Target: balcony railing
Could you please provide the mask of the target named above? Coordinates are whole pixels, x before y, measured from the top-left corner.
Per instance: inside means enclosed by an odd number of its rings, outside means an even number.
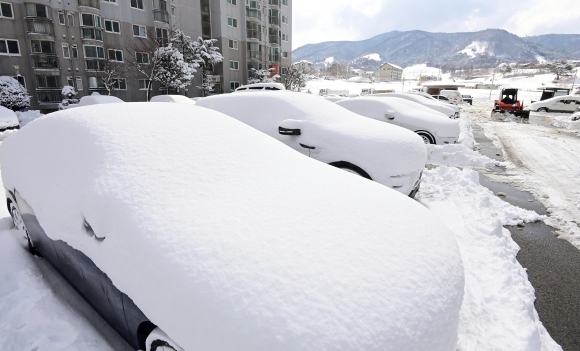
[[[43,104],[60,103],[62,100],[62,95],[60,90],[56,91],[37,91],[37,94],[39,103]]]
[[[272,44],[280,44],[280,37],[277,35],[270,35],[269,38],[269,43]]]
[[[256,39],[260,40],[262,39],[262,35],[261,31],[255,30],[253,30],[247,29],[247,39]]]
[[[58,60],[56,56],[36,55],[32,55],[33,68],[36,69],[59,69]]]
[[[280,0],[269,0],[268,3],[269,1],[269,5],[274,6],[280,6]]]
[[[161,10],[157,10],[155,11],[154,12],[154,20],[157,21],[167,23],[169,23],[169,13],[166,11]]]
[[[247,58],[249,59],[253,59],[262,60],[263,55],[264,54],[260,51],[247,50]]]
[[[280,60],[280,54],[269,54],[268,57],[269,61],[275,62],[279,62]]]
[[[246,8],[246,17],[249,18],[255,18],[261,20],[261,11],[259,10],[257,10]]]
[[[90,7],[98,9],[100,9],[100,5],[99,0],[78,0],[78,6],[83,6]]]
[[[167,11],[167,1],[163,0],[154,0],[153,3],[153,10],[160,10]]]
[[[278,25],[279,27],[281,20],[280,22],[280,17],[274,16],[268,16],[269,18],[269,23],[274,25]]]
[[[53,35],[54,33],[53,25],[50,20],[30,19],[26,19],[27,29],[29,33],[33,33],[46,34]]]

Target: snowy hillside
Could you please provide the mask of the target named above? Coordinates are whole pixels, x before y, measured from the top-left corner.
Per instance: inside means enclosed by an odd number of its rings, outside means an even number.
[[[489,29],[477,32],[449,33],[433,33],[421,31],[410,31],[404,32],[394,31],[381,34],[367,40],[355,41],[326,42],[315,44],[308,44],[293,51],[293,61],[299,61],[305,59],[315,63],[325,61],[328,57],[333,57],[334,61],[368,64],[373,59],[380,58],[381,62],[391,62],[403,67],[421,63],[427,63],[431,66],[450,64],[457,66],[466,65],[482,65],[495,64],[499,61],[506,62],[519,62],[524,61],[537,62],[541,59],[551,60],[563,57],[571,59],[580,58],[580,39],[576,40],[574,36],[557,35],[533,37],[525,39],[500,29]]]

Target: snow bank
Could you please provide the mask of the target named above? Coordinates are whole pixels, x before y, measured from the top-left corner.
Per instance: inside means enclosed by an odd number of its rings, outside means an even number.
[[[39,222],[51,238],[63,240],[88,255],[111,279],[118,288],[129,295],[145,314],[185,349],[294,350],[336,350],[374,349],[456,350],[457,326],[463,291],[462,262],[453,235],[425,207],[392,190],[300,155],[269,137],[225,115],[202,108],[178,104],[129,103],[100,105],[57,112],[36,120],[0,146],[3,182],[7,188],[17,189],[36,211]],[[83,231],[84,218],[104,240],[100,243]],[[157,123],[162,115],[168,123]]]
[[[39,110],[29,110],[27,111],[18,111],[16,112],[18,119],[19,119],[21,128],[23,127],[34,120],[45,115],[39,112]]]
[[[84,106],[98,104],[121,103],[123,103],[123,101],[117,97],[97,94],[98,93],[93,93],[93,94],[89,96],[85,96],[80,99],[79,106]]]
[[[465,295],[460,316],[458,350],[464,351],[473,350],[527,350],[531,351],[562,350],[548,334],[539,319],[533,304],[535,299],[534,290],[527,278],[526,272],[516,259],[519,248],[511,238],[509,231],[501,226],[540,220],[544,217],[533,212],[516,207],[503,201],[486,188],[480,185],[478,172],[466,169],[463,170],[443,166],[424,172],[422,186],[417,199],[445,222],[454,233],[459,244],[465,268]]]

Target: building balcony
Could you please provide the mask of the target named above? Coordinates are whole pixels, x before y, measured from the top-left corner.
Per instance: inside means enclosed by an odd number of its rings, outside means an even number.
[[[271,62],[280,62],[280,54],[269,54],[268,56],[268,60]]]
[[[88,27],[81,27],[81,38],[83,39],[96,40],[101,41],[103,40],[102,36],[102,32],[100,29]]]
[[[54,35],[54,28],[51,20],[47,19],[40,19],[38,18],[34,19],[26,18],[25,21],[26,21],[27,29],[28,33],[34,33],[41,34]]]
[[[248,28],[247,33],[247,39],[255,39],[262,40],[262,35],[261,31],[255,30],[249,30]]]
[[[32,65],[35,70],[59,70],[59,65],[57,56],[51,55],[32,55]]]
[[[38,89],[37,92],[38,102],[41,104],[54,104],[59,103],[62,101],[62,97],[61,90],[44,90]]]
[[[270,35],[269,38],[269,43],[272,44],[277,44],[279,45],[281,41],[280,37],[277,35]]]
[[[250,9],[246,7],[246,15],[247,19],[254,19],[261,20],[261,11],[259,10]]]
[[[168,12],[164,10],[154,10],[154,20],[157,21],[167,23],[169,23],[169,17],[170,17]]]
[[[280,7],[281,3],[281,1],[279,0],[269,0],[268,2],[270,6],[270,7],[274,8],[272,7]]]
[[[99,0],[78,0],[78,6],[82,6],[94,8],[100,10],[100,5]]]
[[[167,1],[163,0],[153,0],[153,10],[156,11],[158,10],[163,11],[167,11]]]
[[[85,66],[86,70],[99,71],[103,71],[105,68],[106,63],[105,60],[101,59],[86,59],[85,62]]]
[[[276,26],[280,26],[281,21],[280,17],[274,16],[268,16],[269,24],[276,25]]]
[[[260,51],[247,50],[246,52],[247,54],[247,59],[250,60],[250,59],[259,60],[261,61],[263,58],[263,53]]]

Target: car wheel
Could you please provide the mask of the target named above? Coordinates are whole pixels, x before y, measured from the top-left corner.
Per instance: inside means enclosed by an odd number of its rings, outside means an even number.
[[[27,230],[21,215],[17,206],[12,202],[10,202],[9,209],[10,214],[13,220],[14,228],[19,231],[24,231],[26,239],[27,239],[28,247],[30,253],[36,256],[40,256],[40,254],[34,246],[31,241]]]
[[[540,108],[536,111],[539,112],[549,112],[549,109],[544,107]]]
[[[185,351],[180,347],[164,333],[161,329],[157,327],[150,333],[146,340],[145,347],[147,351]]]
[[[425,144],[435,144],[435,141],[433,137],[430,133],[426,132],[417,132],[417,133],[423,140]]]
[[[177,351],[175,348],[168,343],[166,341],[157,339],[153,341],[149,350],[152,351]]]

